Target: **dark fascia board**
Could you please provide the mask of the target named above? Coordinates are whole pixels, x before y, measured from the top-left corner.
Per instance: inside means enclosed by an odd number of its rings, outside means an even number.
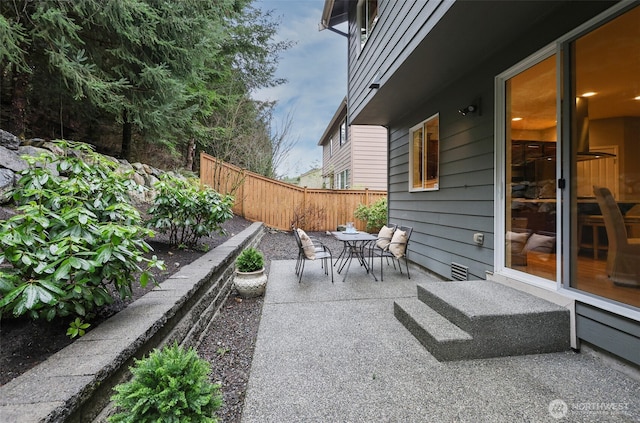
[[[336,127],[336,123],[342,121],[342,119],[346,117],[347,113],[347,99],[348,98],[344,97],[334,115],[327,126],[325,130],[317,145],[320,146],[324,145],[331,135]]]
[[[558,28],[558,19],[576,22],[576,26],[588,17],[593,16],[613,4],[607,1],[495,1],[456,1],[421,42],[391,75],[385,75],[385,69],[375,70],[381,74],[381,87],[371,91],[364,82],[359,89],[367,92],[362,106],[356,105],[350,109],[350,124],[361,124],[388,125],[412,109],[420,106],[427,99],[451,84],[471,71],[514,40],[530,32],[544,22],[549,24],[543,36],[548,43],[562,35],[564,30]],[[360,93],[351,93],[351,99],[359,98]]]
[[[319,28],[321,30],[333,27],[347,21],[348,19],[348,0],[325,0],[323,11]]]

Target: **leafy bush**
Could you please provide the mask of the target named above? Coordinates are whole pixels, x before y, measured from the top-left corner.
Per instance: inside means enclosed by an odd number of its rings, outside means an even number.
[[[198,357],[194,349],[190,347],[187,351],[175,344],[160,350],[154,350],[148,357],[141,360],[135,360],[135,366],[130,368],[133,375],[132,380],[115,387],[116,393],[112,399],[121,411],[107,419],[113,423],[177,422],[182,423],[217,422],[218,420],[214,415],[215,411],[221,407],[222,403],[219,384],[211,384],[208,379],[210,366],[208,362]]]
[[[252,247],[245,249],[239,254],[236,260],[236,267],[238,271],[243,272],[252,272],[260,270],[264,267],[264,258],[262,253],[256,249]]]
[[[223,196],[212,189],[208,187],[201,188],[196,184],[165,174],[160,181],[153,187],[158,191],[153,206],[147,211],[153,217],[147,222],[147,226],[169,234],[171,245],[182,245],[195,246],[201,237],[209,235],[213,232],[225,234],[221,224],[232,217],[233,196]]]
[[[366,206],[362,204],[358,205],[354,213],[354,217],[358,219],[366,222],[366,230],[369,232],[377,232],[381,227],[387,223],[387,200],[385,196],[369,206]]]
[[[85,144],[58,141],[57,145],[68,151],[66,156],[43,155],[39,157],[25,157],[31,167],[23,171],[13,195],[19,213],[0,224],[0,263],[7,261],[13,266],[0,268],[0,314],[27,315],[32,318],[52,318],[69,316],[92,317],[95,308],[114,302],[108,287],[110,283],[122,297],[131,296],[135,272],[142,271],[140,282],[144,287],[153,278],[149,271],[152,266],[163,268],[163,263],[154,257],[150,260],[142,256],[152,248],[143,240],[147,236],[151,236],[153,232],[140,226],[141,218],[138,212],[128,201],[127,192],[134,187],[133,182],[114,172],[116,164],[95,153]],[[73,336],[82,334],[87,325],[78,319],[68,333]],[[147,266],[143,272],[140,265]]]

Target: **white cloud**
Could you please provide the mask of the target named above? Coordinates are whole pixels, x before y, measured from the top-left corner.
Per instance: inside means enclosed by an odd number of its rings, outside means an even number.
[[[293,119],[290,134],[291,139],[298,139],[297,145],[278,169],[279,175],[296,176],[307,171],[313,167],[321,165],[321,147],[317,146],[319,140],[346,93],[346,74],[347,42],[346,38],[330,31],[318,31],[324,0],[293,1],[289,0],[263,0],[254,4],[264,10],[273,10],[276,16],[281,16],[281,21],[278,39],[294,41],[296,45],[282,53],[276,76],[288,80],[286,84],[257,92],[253,97],[263,100],[274,100],[278,102],[274,117],[277,125],[286,120],[287,115],[291,115]]]

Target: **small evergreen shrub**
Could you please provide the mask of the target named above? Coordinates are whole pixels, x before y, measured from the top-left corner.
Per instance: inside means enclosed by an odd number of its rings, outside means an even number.
[[[210,366],[208,362],[200,358],[192,347],[186,350],[174,343],[172,347],[166,347],[161,350],[156,349],[146,358],[135,360],[135,366],[130,368],[133,376],[130,381],[119,385],[114,388],[117,393],[111,398],[119,408],[118,412],[107,420],[112,423],[145,423],[149,422],[202,423],[211,423],[219,421],[214,414],[222,405],[222,397],[220,393],[220,385],[209,383]]]
[[[142,271],[139,283],[143,286],[154,279],[149,270],[153,267],[163,268],[163,263],[155,258],[147,259],[143,255],[152,249],[143,239],[154,234],[141,226],[142,221],[138,211],[128,202],[128,191],[137,187],[134,182],[115,172],[116,164],[97,154],[87,144],[60,141],[56,144],[67,153],[63,156],[43,155],[39,157],[25,157],[30,167],[23,171],[13,194],[19,213],[0,224],[0,263],[7,262],[12,266],[0,268],[0,315],[12,314],[16,316],[26,315],[34,319],[43,318],[50,320],[59,317],[91,318],[97,308],[113,302],[109,288],[110,284],[123,297],[131,296],[134,273]],[[67,332],[71,336],[81,336],[88,325],[77,318]]]
[[[262,253],[255,248],[251,247],[250,248],[244,249],[239,255],[236,260],[236,267],[238,271],[243,272],[252,272],[260,270],[264,267],[264,257]]]
[[[209,187],[200,188],[197,184],[165,174],[154,187],[158,191],[153,206],[147,211],[152,217],[147,223],[147,227],[169,234],[170,244],[175,245],[195,246],[202,236],[207,236],[214,232],[224,234],[222,223],[233,217],[232,207],[234,201],[232,196],[228,195],[223,196]]]
[[[387,200],[386,197],[380,199],[369,206],[366,206],[362,204],[358,205],[354,213],[354,217],[358,219],[366,222],[366,228],[367,232],[376,232],[387,223]]]

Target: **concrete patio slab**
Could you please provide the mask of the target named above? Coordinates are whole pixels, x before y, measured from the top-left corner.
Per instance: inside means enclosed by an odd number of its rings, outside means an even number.
[[[417,268],[411,268],[412,280],[391,270],[385,273],[385,282],[376,282],[360,268],[352,268],[345,282],[338,278],[333,285],[320,267],[308,264],[301,285],[294,273],[295,261],[272,261],[243,415],[242,422],[500,422],[528,421],[543,422],[569,421],[590,422],[640,422],[640,382],[611,368],[598,356],[568,352],[439,363],[393,316],[393,304],[395,299],[416,297],[416,283],[437,282],[431,276]]]

